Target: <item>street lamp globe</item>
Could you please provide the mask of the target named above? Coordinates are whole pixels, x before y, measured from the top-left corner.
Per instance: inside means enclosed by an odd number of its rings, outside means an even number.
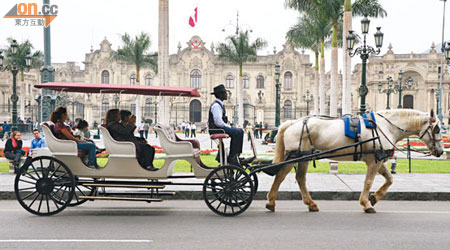
[[[26,56],[25,59],[26,65],[27,67],[31,67],[31,56],[30,51],[28,51]]]
[[[362,34],[368,34],[369,30],[370,20],[366,17],[368,16],[363,16],[365,17],[361,20],[361,24]]]
[[[353,50],[355,43],[356,37],[353,30],[350,30],[348,35],[346,39],[347,41],[347,49],[351,51],[352,50]]]
[[[403,77],[403,73],[401,69],[399,73],[398,72],[398,77],[399,81],[401,81]]]
[[[14,56],[17,52],[18,44],[16,40],[13,40],[11,46],[11,52]]]
[[[378,84],[378,89],[381,93],[382,88],[382,84],[380,81]]]
[[[446,43],[445,50],[445,56],[448,64],[450,64],[450,43]]]
[[[408,88],[412,88],[413,82],[413,81],[412,77],[408,77]]]
[[[275,65],[275,74],[277,77],[278,79],[280,75],[280,66],[277,62]]]
[[[384,35],[381,31],[381,27],[377,27],[377,31],[374,35],[375,39],[375,44],[378,49],[380,49],[382,47],[383,43]]]
[[[3,60],[4,58],[2,54],[2,51],[0,51],[0,67],[4,66],[3,65]]]

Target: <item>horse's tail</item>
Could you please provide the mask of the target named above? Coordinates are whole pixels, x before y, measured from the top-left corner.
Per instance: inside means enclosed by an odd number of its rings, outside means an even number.
[[[284,159],[285,149],[284,136],[285,130],[291,126],[295,121],[292,121],[290,120],[285,122],[279,127],[278,132],[276,138],[275,153],[273,161],[273,163],[278,163],[283,161]]]

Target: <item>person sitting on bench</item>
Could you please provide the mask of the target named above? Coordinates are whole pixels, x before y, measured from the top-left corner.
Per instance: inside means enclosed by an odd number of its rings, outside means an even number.
[[[54,124],[54,129],[55,137],[64,140],[71,140],[76,142],[78,150],[84,150],[88,152],[88,167],[96,169],[100,167],[97,165],[96,152],[96,148],[95,144],[87,142],[84,140],[79,139],[73,136],[71,128],[64,123],[68,116],[67,109],[64,107],[58,107],[55,111],[51,113],[50,119]]]
[[[120,113],[118,109],[110,109],[106,114],[105,121],[107,129],[113,138],[118,141],[126,141],[134,143],[136,148],[136,156],[139,163],[142,167],[148,170],[153,171],[159,170],[153,166],[153,161],[155,153],[155,149],[153,147],[146,143],[145,139],[138,138],[134,136],[134,132],[136,128],[135,122],[136,118],[130,111],[124,110],[120,111]]]
[[[240,165],[239,160],[239,156],[242,152],[243,142],[243,137],[244,133],[242,129],[232,128],[227,124],[228,120],[223,102],[225,100],[227,100],[227,92],[224,85],[222,84],[215,87],[214,92],[210,94],[215,95],[216,99],[211,105],[209,110],[208,125],[210,134],[221,133],[225,133],[229,135],[231,139],[230,146],[230,151],[228,159],[228,163],[235,165]]]
[[[17,173],[20,164],[21,156],[25,154],[25,150],[22,150],[22,146],[21,133],[18,131],[14,131],[11,138],[7,140],[4,150],[5,157],[10,160],[13,160],[14,172],[15,173]]]

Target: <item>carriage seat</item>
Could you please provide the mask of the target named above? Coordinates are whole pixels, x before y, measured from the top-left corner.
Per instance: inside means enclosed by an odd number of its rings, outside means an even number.
[[[200,144],[198,140],[194,139],[181,139],[178,137],[170,126],[162,125],[158,125],[155,129],[159,132],[160,144],[167,156],[174,156],[178,155],[179,157],[186,156],[199,156],[201,151],[200,150]]]
[[[118,141],[113,138],[107,129],[105,125],[100,125],[102,126],[99,126],[101,132],[103,136],[103,139],[106,150],[109,154],[110,157],[131,158],[136,158],[136,149],[134,143],[130,142],[122,141]]]
[[[74,156],[78,156],[78,150],[77,145],[75,141],[58,139],[54,134],[54,128],[53,130],[54,125],[51,125],[45,122],[41,124],[41,126],[43,131],[46,139],[46,143],[49,149],[52,153],[54,155]]]
[[[221,139],[225,139],[230,137],[229,136],[228,134],[212,134],[210,137],[211,140]]]

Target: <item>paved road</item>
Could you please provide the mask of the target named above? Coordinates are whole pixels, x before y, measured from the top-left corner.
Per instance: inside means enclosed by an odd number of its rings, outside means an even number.
[[[382,201],[377,206],[378,214],[364,214],[357,201],[318,201],[321,213],[309,213],[299,201],[279,201],[277,207],[277,212],[271,213],[264,210],[264,202],[256,201],[248,211],[242,215],[234,218],[226,218],[217,216],[207,209],[202,201],[166,201],[162,203],[149,205],[142,203],[95,202],[76,208],[68,209],[58,215],[51,217],[38,217],[28,214],[14,201],[0,201],[0,249],[166,249],[384,249],[450,249],[450,202],[430,202]],[[25,242],[38,239],[42,242]],[[64,242],[54,240],[69,240]]]

